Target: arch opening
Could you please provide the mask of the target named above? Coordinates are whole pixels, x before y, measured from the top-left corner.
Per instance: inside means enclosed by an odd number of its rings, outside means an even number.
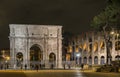
[[[39,45],[33,45],[30,49],[30,61],[37,61],[41,62],[43,59],[43,53],[40,48]]]
[[[116,41],[115,44],[115,49],[116,51],[120,50],[120,41]]]
[[[83,63],[86,64],[87,64],[87,57],[84,57]]]
[[[89,56],[89,65],[92,65],[92,58],[93,57]]]
[[[120,60],[120,56],[118,54],[116,57],[115,55],[115,60]]]
[[[17,67],[20,67],[22,65],[23,59],[23,54],[20,52],[19,51],[16,55],[16,63]]]
[[[98,64],[98,57],[96,55],[94,58],[94,64]]]
[[[105,64],[105,60],[104,56],[101,56],[101,65],[104,65]]]
[[[49,58],[49,62],[55,62],[56,60],[56,55],[54,53],[50,53]]]

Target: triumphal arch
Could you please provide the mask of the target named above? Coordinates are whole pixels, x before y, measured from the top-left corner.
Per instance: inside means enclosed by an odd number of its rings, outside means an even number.
[[[42,67],[49,68],[51,65],[55,67],[56,68],[61,68],[62,66],[62,26],[52,25],[31,25],[15,24],[11,24],[9,25],[10,29],[10,33],[9,37],[10,43],[10,63],[11,67],[18,68],[22,66],[23,68],[25,64],[29,68],[33,65],[40,65]]]

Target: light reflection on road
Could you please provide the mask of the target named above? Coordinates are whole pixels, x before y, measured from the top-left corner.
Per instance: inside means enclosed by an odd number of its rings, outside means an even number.
[[[49,77],[47,76],[54,77],[86,77],[84,73],[83,75],[81,71],[80,73],[80,69],[75,69],[77,70],[43,70],[38,72],[34,71],[32,72],[33,71],[29,72],[31,71],[27,72],[23,72],[25,73],[27,77],[40,77],[38,76],[45,77]]]
[[[81,70],[76,69],[75,77],[87,77],[83,75],[80,71]]]

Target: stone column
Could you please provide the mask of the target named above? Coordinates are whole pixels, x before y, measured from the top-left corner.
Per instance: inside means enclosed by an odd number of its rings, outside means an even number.
[[[82,65],[83,63],[83,59],[84,59],[82,55],[81,60]]]
[[[44,36],[44,41],[43,39],[44,43],[44,46],[43,44],[44,48],[43,55],[43,59],[45,63],[45,67],[48,68],[49,66],[48,62],[49,62],[48,58],[49,60],[49,57],[47,49],[47,38],[48,37]]]
[[[92,54],[92,65],[94,65],[94,56]]]
[[[94,65],[94,57],[96,57],[94,56],[94,51],[93,51],[93,42],[92,42],[92,51],[91,51],[91,55],[92,55],[92,65]],[[94,40],[93,40],[94,41]]]
[[[59,68],[59,54],[60,52],[59,52],[59,39],[58,39],[58,35],[57,36],[55,40],[56,40],[56,45],[57,45],[56,47],[57,47],[57,50],[56,50],[56,68]],[[58,33],[57,33],[58,34]]]
[[[104,63],[106,64],[107,62],[106,58],[107,60],[107,55],[106,46],[106,42],[104,40],[105,45],[104,54],[104,61],[105,59]]]
[[[97,54],[98,58],[98,66],[100,63],[100,51],[101,53],[100,42],[101,42],[100,35],[98,37],[98,56]]]
[[[59,41],[59,47],[58,51],[59,49],[58,53],[59,51],[58,57],[58,61],[59,59],[58,64],[58,68],[62,68],[62,43],[61,39],[57,40]]]
[[[10,36],[9,41],[10,39],[10,64],[13,69],[15,62],[15,54],[14,56],[15,52],[15,48],[14,43],[15,45],[14,38]]]
[[[26,42],[26,46],[27,58],[27,64],[29,70],[30,68],[30,53],[29,44],[28,40],[29,42],[28,36],[25,40]]]
[[[58,49],[56,52],[56,60],[55,65],[56,63],[56,68],[58,68],[59,57],[58,54]]]
[[[98,64],[99,66],[101,62],[101,58],[98,54]]]
[[[91,56],[92,54],[92,65],[94,65],[94,53],[93,48],[94,44],[93,46],[95,40],[94,37],[94,33],[90,34],[92,35],[92,49],[91,54],[92,52]]]
[[[58,54],[59,57],[58,68],[62,68],[62,32],[61,28],[62,28],[61,26],[58,30],[58,42],[59,48],[58,46],[59,56]]]

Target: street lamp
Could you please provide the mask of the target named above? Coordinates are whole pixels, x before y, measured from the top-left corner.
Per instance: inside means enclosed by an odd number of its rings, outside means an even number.
[[[77,60],[77,64],[79,64],[79,61],[80,53],[78,53],[76,54]]]

